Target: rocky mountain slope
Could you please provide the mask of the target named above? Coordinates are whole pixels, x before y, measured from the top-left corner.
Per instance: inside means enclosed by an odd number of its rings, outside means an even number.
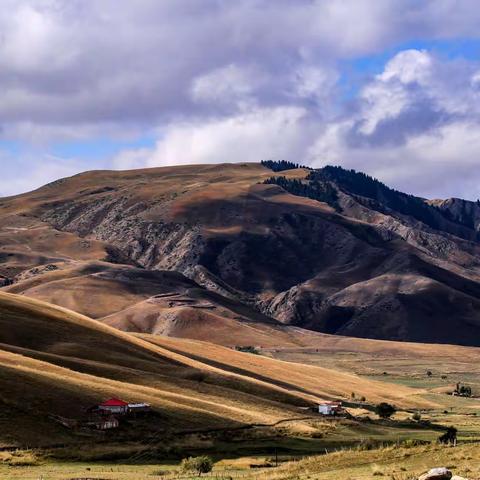
[[[85,311],[87,303],[101,302],[103,287],[113,289],[110,280],[95,281],[89,288],[88,301],[74,291],[76,281],[61,280],[61,291],[55,287],[53,269],[74,269],[84,282],[88,279],[79,273],[79,262],[115,262],[107,276],[119,268],[145,272],[140,277],[166,271],[165,280],[175,272],[183,276],[178,289],[159,285],[163,280],[152,280],[152,290],[141,291],[134,300],[116,302],[109,311],[88,313],[122,329],[194,336],[198,325],[211,322],[213,332],[220,318],[235,322],[236,327],[254,320],[257,325],[294,326],[323,332],[371,338],[480,345],[480,245],[478,239],[478,207],[474,202],[430,201],[398,192],[363,174],[334,167],[312,170],[285,163],[200,165],[117,172],[104,171],[90,172],[64,179],[27,194],[0,200],[0,271],[7,289]],[[194,302],[213,302],[218,314],[214,322],[207,308],[201,314],[196,327],[174,330],[172,320],[184,322],[191,317],[191,310],[182,310],[173,300],[150,301],[154,296],[172,292],[188,302],[192,291],[203,292]],[[129,289],[144,281],[132,279]],[[151,319],[163,309],[158,322]],[[184,287],[191,281],[197,286]],[[232,328],[222,321],[222,328]]]

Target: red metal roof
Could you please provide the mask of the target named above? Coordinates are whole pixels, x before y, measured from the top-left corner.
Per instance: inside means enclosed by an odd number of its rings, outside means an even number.
[[[128,406],[128,403],[121,400],[117,398],[112,398],[99,405],[102,406]]]

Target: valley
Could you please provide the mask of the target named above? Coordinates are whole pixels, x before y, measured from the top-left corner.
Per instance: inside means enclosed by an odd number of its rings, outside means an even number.
[[[105,478],[149,478],[160,469],[159,478],[176,478],[179,460],[190,455],[211,454],[223,475],[244,478],[293,478],[303,456],[325,454],[306,466],[320,480],[326,462],[361,479],[374,474],[360,466],[371,454],[392,478],[401,478],[387,465],[392,445],[405,450],[405,461],[431,449],[442,458],[447,448],[434,444],[449,426],[458,429],[459,452],[468,451],[480,440],[480,278],[476,204],[460,207],[457,201],[427,201],[397,192],[357,172],[329,168],[313,170],[297,166],[276,172],[276,164],[233,164],[184,166],[119,172],[98,170],[63,179],[23,195],[0,199],[0,475],[4,478],[36,478],[41,468],[54,479],[79,478],[84,468]],[[124,417],[110,430],[93,429],[92,408],[110,398],[148,404],[152,412],[144,417]],[[338,419],[318,414],[319,403],[341,401],[347,412]],[[380,419],[375,409],[383,401],[396,407],[391,419]],[[352,465],[343,465],[335,455],[342,449],[351,452]],[[471,397],[451,396],[458,384],[470,387]],[[275,452],[282,460],[277,470],[267,466]]]

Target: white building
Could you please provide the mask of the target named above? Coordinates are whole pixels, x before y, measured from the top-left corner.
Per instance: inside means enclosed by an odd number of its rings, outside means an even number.
[[[343,412],[342,403],[340,402],[324,402],[318,405],[318,412],[323,415],[333,416],[341,414]]]

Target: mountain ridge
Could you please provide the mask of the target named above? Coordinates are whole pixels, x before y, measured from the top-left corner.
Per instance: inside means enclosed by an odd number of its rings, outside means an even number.
[[[23,195],[0,200],[0,246],[4,261],[0,273],[6,277],[9,262],[21,268],[12,249],[22,239],[8,237],[8,228],[27,228],[16,232],[21,237],[29,235],[30,224],[48,231],[52,237],[70,235],[96,248],[86,261],[110,260],[136,268],[179,272],[203,288],[266,316],[264,320],[330,333],[364,337],[439,343],[480,344],[480,254],[474,206],[458,207],[458,201],[430,201],[398,192],[365,175],[335,167],[314,170],[285,162],[264,164],[253,163],[181,166],[118,172],[108,171],[86,172]],[[145,310],[144,298],[137,297],[137,304],[110,314],[120,328],[132,328],[129,317],[140,323],[152,313],[151,305]],[[70,251],[70,258],[31,259],[31,264],[53,264],[61,268],[79,261]],[[3,288],[21,293],[20,270],[11,280],[14,284]],[[187,318],[192,311],[181,312],[170,305],[168,318]],[[219,318],[203,315],[200,323]],[[168,327],[159,327],[162,332],[175,331]],[[38,257],[47,250],[41,245]],[[26,287],[24,294],[36,294]],[[23,258],[33,253],[22,251]]]

